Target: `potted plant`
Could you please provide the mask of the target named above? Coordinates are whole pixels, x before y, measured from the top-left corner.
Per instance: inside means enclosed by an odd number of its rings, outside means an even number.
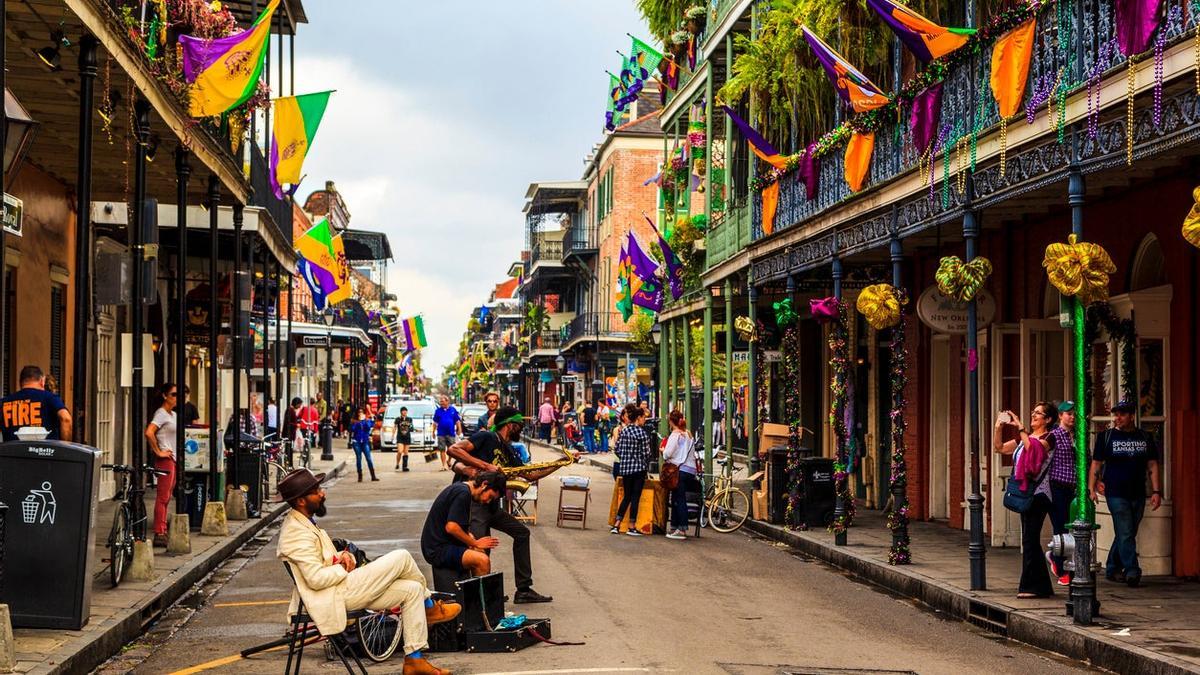
[[[681,63],[685,59],[687,52],[687,46],[693,36],[686,30],[678,30],[671,34],[668,48],[676,63]]]
[[[684,26],[686,31],[692,35],[697,36],[703,31],[707,20],[707,13],[705,7],[700,5],[694,5],[686,10],[684,16]]]

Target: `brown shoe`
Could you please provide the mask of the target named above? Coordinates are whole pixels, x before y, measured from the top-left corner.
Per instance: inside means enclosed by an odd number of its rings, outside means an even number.
[[[403,675],[452,675],[451,671],[446,669],[440,669],[432,665],[429,661],[424,658],[413,658],[405,656],[403,666]]]
[[[155,547],[160,547],[164,548],[168,546],[167,535],[163,534],[154,534],[152,545]]]
[[[434,625],[446,622],[452,620],[460,614],[462,608],[460,604],[451,602],[447,602],[440,600],[435,600],[432,607],[427,607],[425,611],[426,613],[427,625]]]

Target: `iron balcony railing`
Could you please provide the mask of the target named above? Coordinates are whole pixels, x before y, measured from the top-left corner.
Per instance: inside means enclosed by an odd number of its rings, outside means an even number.
[[[556,264],[561,263],[564,248],[562,239],[548,239],[539,237],[532,242],[530,261],[531,267],[535,266],[540,262],[552,262]]]
[[[532,336],[531,341],[531,348],[533,351],[544,350],[557,350],[561,348],[563,343],[563,339],[560,330],[546,330]]]
[[[1103,0],[1064,0],[1043,4],[1039,13],[1025,103],[1038,91],[1047,91],[1058,81],[1076,83],[1068,96],[1085,88],[1090,82],[1125,66],[1127,59],[1116,46],[1116,33],[1113,3]],[[948,147],[953,154],[948,172],[956,173],[962,169],[954,139],[963,139],[969,147],[972,128],[971,110],[974,106],[976,136],[983,137],[1000,123],[996,106],[987,84],[990,77],[990,49],[979,56],[952,67],[944,80],[941,107],[939,148]],[[807,200],[804,185],[791,174],[781,181],[774,232],[801,224],[856,197],[844,180],[844,154],[840,148],[819,158],[819,186],[815,199]],[[920,166],[920,157],[908,141],[907,114],[897,127],[897,119],[891,118],[875,131],[875,146],[866,185],[879,187]],[[1188,38],[1196,25],[1197,12],[1168,11],[1160,29],[1166,40],[1165,49]],[[958,202],[955,189],[943,190],[946,167],[943,156],[937,156],[932,169],[935,186],[932,201],[943,209],[947,201]],[[762,238],[761,193],[752,194],[752,238]],[[1044,101],[1037,111],[1039,118],[1046,115]],[[968,147],[963,156],[969,158],[972,150]],[[1018,118],[1009,124],[1026,124]]]
[[[270,184],[268,164],[258,144],[252,141],[250,151],[250,181],[253,192],[249,205],[260,207],[267,211],[288,242],[292,242],[292,226],[291,207],[287,200],[278,198]]]
[[[625,337],[629,336],[629,330],[618,312],[592,312],[578,315],[566,326],[565,337],[565,345],[580,339],[608,337]]]
[[[705,237],[706,255],[706,268],[710,269],[727,260],[748,245],[751,240],[750,206],[742,199],[739,203],[730,204],[728,209],[710,227]]]
[[[563,247],[563,256],[576,255],[595,252],[598,248],[597,228],[590,226],[573,226],[566,236]]]

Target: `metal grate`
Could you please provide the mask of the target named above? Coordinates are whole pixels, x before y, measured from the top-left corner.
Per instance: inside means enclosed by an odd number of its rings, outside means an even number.
[[[1004,636],[1008,635],[1008,610],[978,601],[970,601],[967,621],[972,624],[985,630]]]

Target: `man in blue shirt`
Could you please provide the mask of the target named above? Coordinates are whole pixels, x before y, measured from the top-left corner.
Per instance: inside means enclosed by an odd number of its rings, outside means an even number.
[[[43,427],[50,433],[45,437],[49,440],[70,440],[72,436],[72,418],[60,397],[46,389],[46,375],[39,366],[27,365],[21,369],[19,376],[20,389],[0,400],[0,428],[5,442],[18,440],[15,432],[22,427]]]
[[[462,435],[462,418],[457,409],[450,405],[449,396],[443,395],[439,399],[439,408],[433,413],[433,420],[436,425],[437,447],[442,471],[448,471],[447,449],[455,443],[457,436]]]

